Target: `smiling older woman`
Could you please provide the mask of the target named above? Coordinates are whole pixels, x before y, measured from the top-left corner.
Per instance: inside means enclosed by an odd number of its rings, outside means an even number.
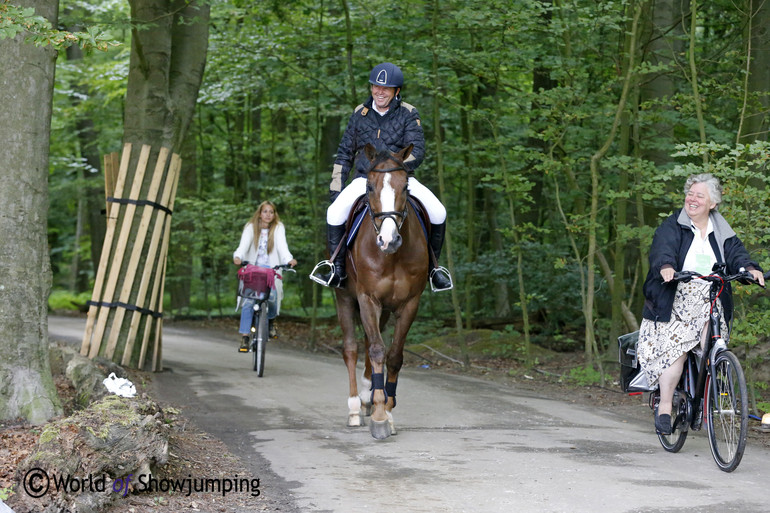
[[[649,272],[643,287],[645,301],[637,348],[639,361],[651,387],[660,386],[660,402],[655,414],[655,426],[658,433],[671,434],[671,413],[674,390],[680,378],[687,352],[704,340],[706,323],[709,317],[708,282],[696,279],[689,282],[672,282],[675,271],[691,271],[708,275],[715,263],[726,263],[728,273],[735,273],[745,267],[761,285],[765,283],[760,266],[752,260],[740,239],[717,209],[722,197],[721,184],[710,173],[689,176],[684,187],[685,196],[684,207],[667,218],[655,232],[649,255]],[[731,291],[728,283],[720,298],[721,302],[718,306],[722,311],[722,332],[727,333],[733,310]]]

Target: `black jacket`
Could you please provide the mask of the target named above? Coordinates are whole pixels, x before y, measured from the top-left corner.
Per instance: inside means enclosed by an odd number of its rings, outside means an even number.
[[[368,101],[357,107],[351,116],[337,151],[330,187],[331,197],[333,201],[346,184],[351,170],[355,167],[355,177],[365,176],[370,164],[363,152],[365,145],[370,142],[378,149],[387,149],[395,153],[413,143],[414,147],[406,163],[412,172],[423,162],[425,151],[425,141],[420,119],[417,109],[411,105],[400,100],[400,96],[393,99],[387,113],[382,116],[375,111],[372,106],[373,99],[370,95]]]
[[[667,264],[680,271],[694,237],[689,217],[680,209],[666,219],[655,232],[649,255],[649,271],[643,287],[645,302],[643,310],[643,317],[650,320],[665,322],[670,321],[677,285],[675,281],[663,283],[660,273],[661,268]],[[743,244],[729,225],[718,212],[712,212],[710,216],[714,230],[708,237],[718,263],[727,263],[727,274],[737,273],[740,268],[761,270],[758,264],[751,259]],[[724,312],[725,321],[729,324],[732,317],[733,307],[731,288],[729,282],[720,296]]]

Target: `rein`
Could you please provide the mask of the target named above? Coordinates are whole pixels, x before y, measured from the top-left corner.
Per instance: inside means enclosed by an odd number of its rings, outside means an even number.
[[[409,193],[407,189],[406,193],[408,197],[402,212],[392,211],[374,212],[369,202],[368,193],[366,199],[366,204],[376,232],[379,235],[382,225],[381,221],[379,228],[376,223],[376,220],[381,218],[383,220],[389,218],[393,220],[396,225],[399,232],[405,221],[408,214],[408,203]],[[368,172],[387,173],[398,171],[406,171],[408,176],[411,173],[402,165],[399,166],[385,169],[377,169],[373,166]],[[395,218],[400,217],[400,222]]]

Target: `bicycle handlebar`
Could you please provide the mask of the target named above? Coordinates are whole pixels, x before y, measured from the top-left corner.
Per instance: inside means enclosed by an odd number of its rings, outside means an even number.
[[[688,282],[694,279],[701,279],[705,281],[726,283],[738,280],[742,280],[746,282],[755,284],[764,288],[749,272],[742,268],[743,269],[736,274],[730,275],[726,275],[723,269],[718,269],[713,271],[712,274],[703,275],[693,271],[679,271],[675,272],[672,281],[677,281]],[[766,279],[770,276],[770,271],[764,275]]]
[[[288,264],[279,264],[272,267],[273,270],[284,270],[296,273],[296,269],[295,269]],[[250,264],[251,262],[244,260],[242,260],[240,266],[241,267],[245,267],[245,266]]]

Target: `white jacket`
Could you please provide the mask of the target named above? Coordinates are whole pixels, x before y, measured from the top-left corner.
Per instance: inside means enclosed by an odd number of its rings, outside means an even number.
[[[280,221],[275,228],[273,248],[268,255],[269,266],[273,266],[281,264],[288,264],[293,258],[286,241],[285,226]],[[257,259],[257,249],[254,238],[254,231],[252,223],[247,223],[243,230],[239,245],[233,254],[233,259],[238,258],[243,261],[247,261],[253,265]],[[283,285],[282,280],[276,277],[275,284],[277,299],[276,305],[277,309],[277,314],[280,313],[280,307],[283,296]],[[280,276],[280,270],[276,271]]]

